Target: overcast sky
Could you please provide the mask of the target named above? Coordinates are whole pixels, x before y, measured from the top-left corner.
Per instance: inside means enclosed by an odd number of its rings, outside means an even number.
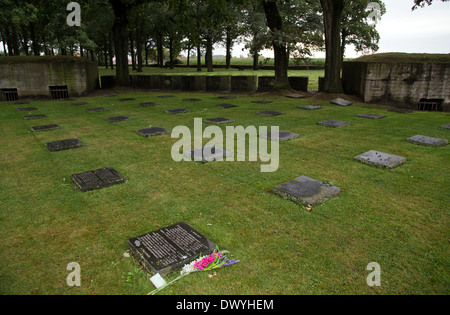
[[[450,2],[444,3],[437,0],[430,6],[411,11],[413,4],[413,0],[384,0],[387,11],[377,26],[381,38],[379,44],[380,48],[378,53],[385,52],[429,53],[450,53]],[[242,52],[240,46],[236,46],[232,55],[238,57],[242,54],[246,57],[249,52]],[[346,57],[351,58],[359,56],[351,47],[348,47]],[[262,54],[267,57],[273,57],[273,52],[266,51]],[[325,53],[316,53],[314,57],[324,57]],[[218,47],[217,53],[224,54],[224,51]]]

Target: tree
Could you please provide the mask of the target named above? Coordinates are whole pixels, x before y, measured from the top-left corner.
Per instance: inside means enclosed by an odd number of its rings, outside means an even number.
[[[433,2],[433,0],[414,0],[414,5],[412,9],[413,10],[414,10],[420,7],[424,7],[426,5],[431,5]],[[439,0],[442,2],[449,2],[450,0]]]

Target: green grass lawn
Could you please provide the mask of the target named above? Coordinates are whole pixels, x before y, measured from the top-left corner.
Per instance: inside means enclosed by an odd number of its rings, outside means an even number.
[[[358,104],[345,108],[314,100],[296,100],[275,96],[264,96],[275,102],[265,105],[251,103],[262,95],[240,95],[235,99],[225,101],[240,107],[226,110],[214,106],[224,102],[215,94],[174,93],[175,98],[161,99],[156,96],[168,93],[148,93],[128,91],[114,98],[100,96],[81,98],[91,105],[76,107],[65,101],[35,101],[29,105],[40,109],[32,114],[47,114],[47,119],[26,122],[16,108],[23,106],[0,103],[0,239],[0,294],[147,294],[154,287],[132,258],[124,258],[128,239],[183,221],[190,225],[242,262],[219,272],[210,280],[207,273],[195,273],[167,288],[159,294],[449,294],[450,275],[449,246],[449,148],[428,148],[407,143],[404,139],[418,134],[449,139],[449,131],[438,127],[449,123],[449,115],[444,113],[416,112],[407,115],[389,112],[383,107]],[[179,140],[166,136],[145,139],[134,132],[151,125],[171,129],[181,124],[192,128],[195,117],[209,118],[222,117],[234,119],[235,125],[278,126],[284,131],[299,133],[300,138],[280,145],[280,169],[274,173],[260,173],[260,162],[175,163],[171,158],[171,146]],[[342,188],[341,197],[308,211],[304,208],[270,193],[273,186],[303,175],[332,183]],[[73,174],[111,166],[129,180],[124,184],[97,191],[84,193],[78,191],[69,177]],[[394,170],[381,169],[356,162],[352,157],[373,149],[406,157],[408,163]],[[45,142],[77,137],[87,146],[74,150],[52,153],[45,148]],[[71,261],[81,264],[81,288],[70,288],[66,286],[67,266]],[[371,262],[380,263],[382,287],[368,287],[366,266]],[[316,124],[327,119],[350,120],[351,126],[340,129],[330,129]],[[58,123],[63,129],[42,133],[32,133],[31,126]],[[360,113],[384,114],[388,117],[379,121],[355,117]],[[265,117],[254,113],[261,110],[276,110],[284,112],[285,116]],[[128,114],[133,120],[112,124],[104,118]],[[305,111],[296,107],[309,104],[323,104],[322,111]],[[164,111],[180,107],[190,109],[191,113],[173,116]],[[86,108],[107,107],[109,112],[87,113]],[[155,101],[159,106],[142,108],[137,103]],[[180,100],[194,97],[203,102],[185,103]],[[117,98],[134,97],[136,101],[121,103]]]
[[[260,70],[256,71],[252,70],[247,70],[241,71],[237,69],[221,69],[215,68],[213,72],[208,73],[204,68],[202,72],[197,72],[196,68],[176,68],[172,70],[164,68],[148,67],[144,67],[142,72],[133,71],[130,66],[130,74],[133,75],[229,75],[260,76],[275,76],[275,70]],[[287,72],[289,76],[305,76],[309,77],[308,89],[318,89],[318,78],[324,76],[324,70],[291,70]],[[105,75],[115,75],[117,70],[106,69],[103,67],[99,67],[99,72],[100,76]]]

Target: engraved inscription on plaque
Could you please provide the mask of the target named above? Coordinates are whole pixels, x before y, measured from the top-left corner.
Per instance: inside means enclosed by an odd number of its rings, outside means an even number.
[[[182,222],[154,232],[129,240],[128,245],[135,258],[145,267],[148,272],[156,274],[166,275],[177,269],[182,267],[196,259],[201,255],[209,255],[216,247],[214,244],[201,234],[185,223]]]

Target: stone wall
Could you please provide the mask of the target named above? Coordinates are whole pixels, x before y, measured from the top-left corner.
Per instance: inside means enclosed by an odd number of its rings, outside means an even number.
[[[78,96],[97,88],[99,79],[97,62],[92,62],[84,58],[59,56],[55,57],[49,56],[41,57],[4,57],[0,58],[0,89],[13,88],[17,88],[19,97],[49,97],[50,93],[49,86],[67,86],[68,90],[70,96]]]
[[[350,62],[344,62],[343,71],[343,86],[345,93],[359,96],[365,102],[381,103],[386,102],[394,102],[410,104],[411,107],[416,106],[422,99],[437,100],[443,100],[443,110],[448,111],[450,106],[450,63],[413,62],[409,63],[399,62],[385,63],[387,62],[367,62],[354,61]]]

